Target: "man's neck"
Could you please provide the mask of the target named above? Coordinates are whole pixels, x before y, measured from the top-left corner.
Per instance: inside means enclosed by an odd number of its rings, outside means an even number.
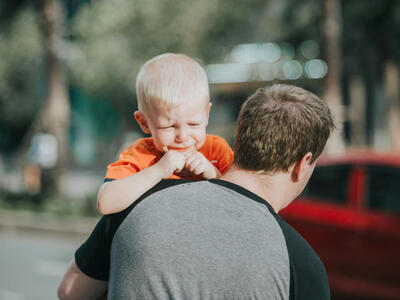
[[[262,198],[271,205],[275,212],[278,212],[289,204],[293,199],[291,196],[290,189],[288,185],[288,177],[287,173],[277,172],[271,175],[260,174],[260,173],[254,171],[244,170],[234,165],[219,179],[221,179],[236,184],[248,190]]]

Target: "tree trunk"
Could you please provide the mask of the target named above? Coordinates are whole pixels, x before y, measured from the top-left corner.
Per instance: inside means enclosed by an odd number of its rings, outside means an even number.
[[[385,65],[385,89],[389,104],[388,121],[389,136],[391,149],[396,151],[400,151],[400,106],[399,91],[400,75],[399,69],[395,63],[391,62],[387,62]]]
[[[64,68],[61,59],[60,51],[62,50],[64,29],[64,15],[61,0],[40,0],[41,22],[41,27],[45,57],[47,86],[46,87],[46,99],[38,120],[36,127],[39,131],[43,131],[52,134],[57,141],[57,161],[51,173],[53,183],[56,191],[60,192],[60,179],[61,175],[64,171],[69,160],[69,146],[68,131],[70,123],[70,105]]]
[[[366,121],[366,94],[364,84],[361,78],[357,76],[350,79],[350,99],[349,120],[351,123],[351,145],[358,148],[362,148],[366,146],[367,142]]]
[[[340,39],[341,35],[341,11],[340,2],[337,0],[324,0],[324,10],[325,16],[323,24],[323,28],[325,47],[325,52],[328,68],[328,72],[325,81],[325,91],[323,97],[330,107],[335,119],[337,128],[333,133],[327,144],[326,151],[329,153],[339,153],[345,151],[345,146],[342,134],[344,118],[344,111],[342,103],[342,98],[341,83],[340,79],[341,75],[341,64],[342,60],[341,55]]]

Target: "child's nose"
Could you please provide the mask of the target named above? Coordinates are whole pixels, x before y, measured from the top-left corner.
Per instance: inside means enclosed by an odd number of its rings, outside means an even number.
[[[187,140],[188,136],[188,132],[186,128],[182,127],[182,128],[177,129],[176,134],[176,141],[181,142],[183,142]]]

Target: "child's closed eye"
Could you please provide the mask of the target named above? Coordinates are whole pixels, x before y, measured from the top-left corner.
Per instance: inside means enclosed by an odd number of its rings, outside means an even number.
[[[175,126],[169,125],[171,126],[159,126],[158,129],[163,130],[171,129]]]

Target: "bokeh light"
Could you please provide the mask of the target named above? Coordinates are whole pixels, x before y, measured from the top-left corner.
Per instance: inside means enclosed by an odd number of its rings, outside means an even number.
[[[295,60],[290,60],[292,61],[285,62],[283,66],[283,73],[286,78],[290,80],[295,80],[300,78],[302,74],[303,70],[301,63]]]
[[[317,42],[316,42],[312,40],[308,40],[301,43],[300,48],[300,54],[304,57],[308,59],[314,59],[318,57],[320,53],[320,48]]]
[[[260,64],[258,67],[258,71],[260,79],[266,81],[270,81],[274,79],[274,69],[273,64],[267,63],[263,63],[265,64]]]
[[[312,79],[317,79],[325,77],[328,71],[328,67],[326,63],[323,60],[319,59],[313,59],[308,61],[307,61],[304,67],[304,69],[306,76]]]
[[[254,63],[259,61],[260,59],[260,48],[258,44],[240,44],[233,48],[232,53],[232,58],[234,62],[239,63]]]
[[[295,55],[295,48],[289,43],[283,42],[285,43],[281,43],[282,54],[281,57],[282,60],[291,60]]]
[[[274,43],[264,43],[266,44],[262,44],[261,47],[262,59],[266,62],[272,63],[277,61],[280,59],[281,55],[281,49],[278,44]]]
[[[240,82],[245,82],[249,80],[251,76],[251,70],[250,65],[246,64],[211,64],[206,66],[206,71],[209,79],[209,83],[219,83]]]

